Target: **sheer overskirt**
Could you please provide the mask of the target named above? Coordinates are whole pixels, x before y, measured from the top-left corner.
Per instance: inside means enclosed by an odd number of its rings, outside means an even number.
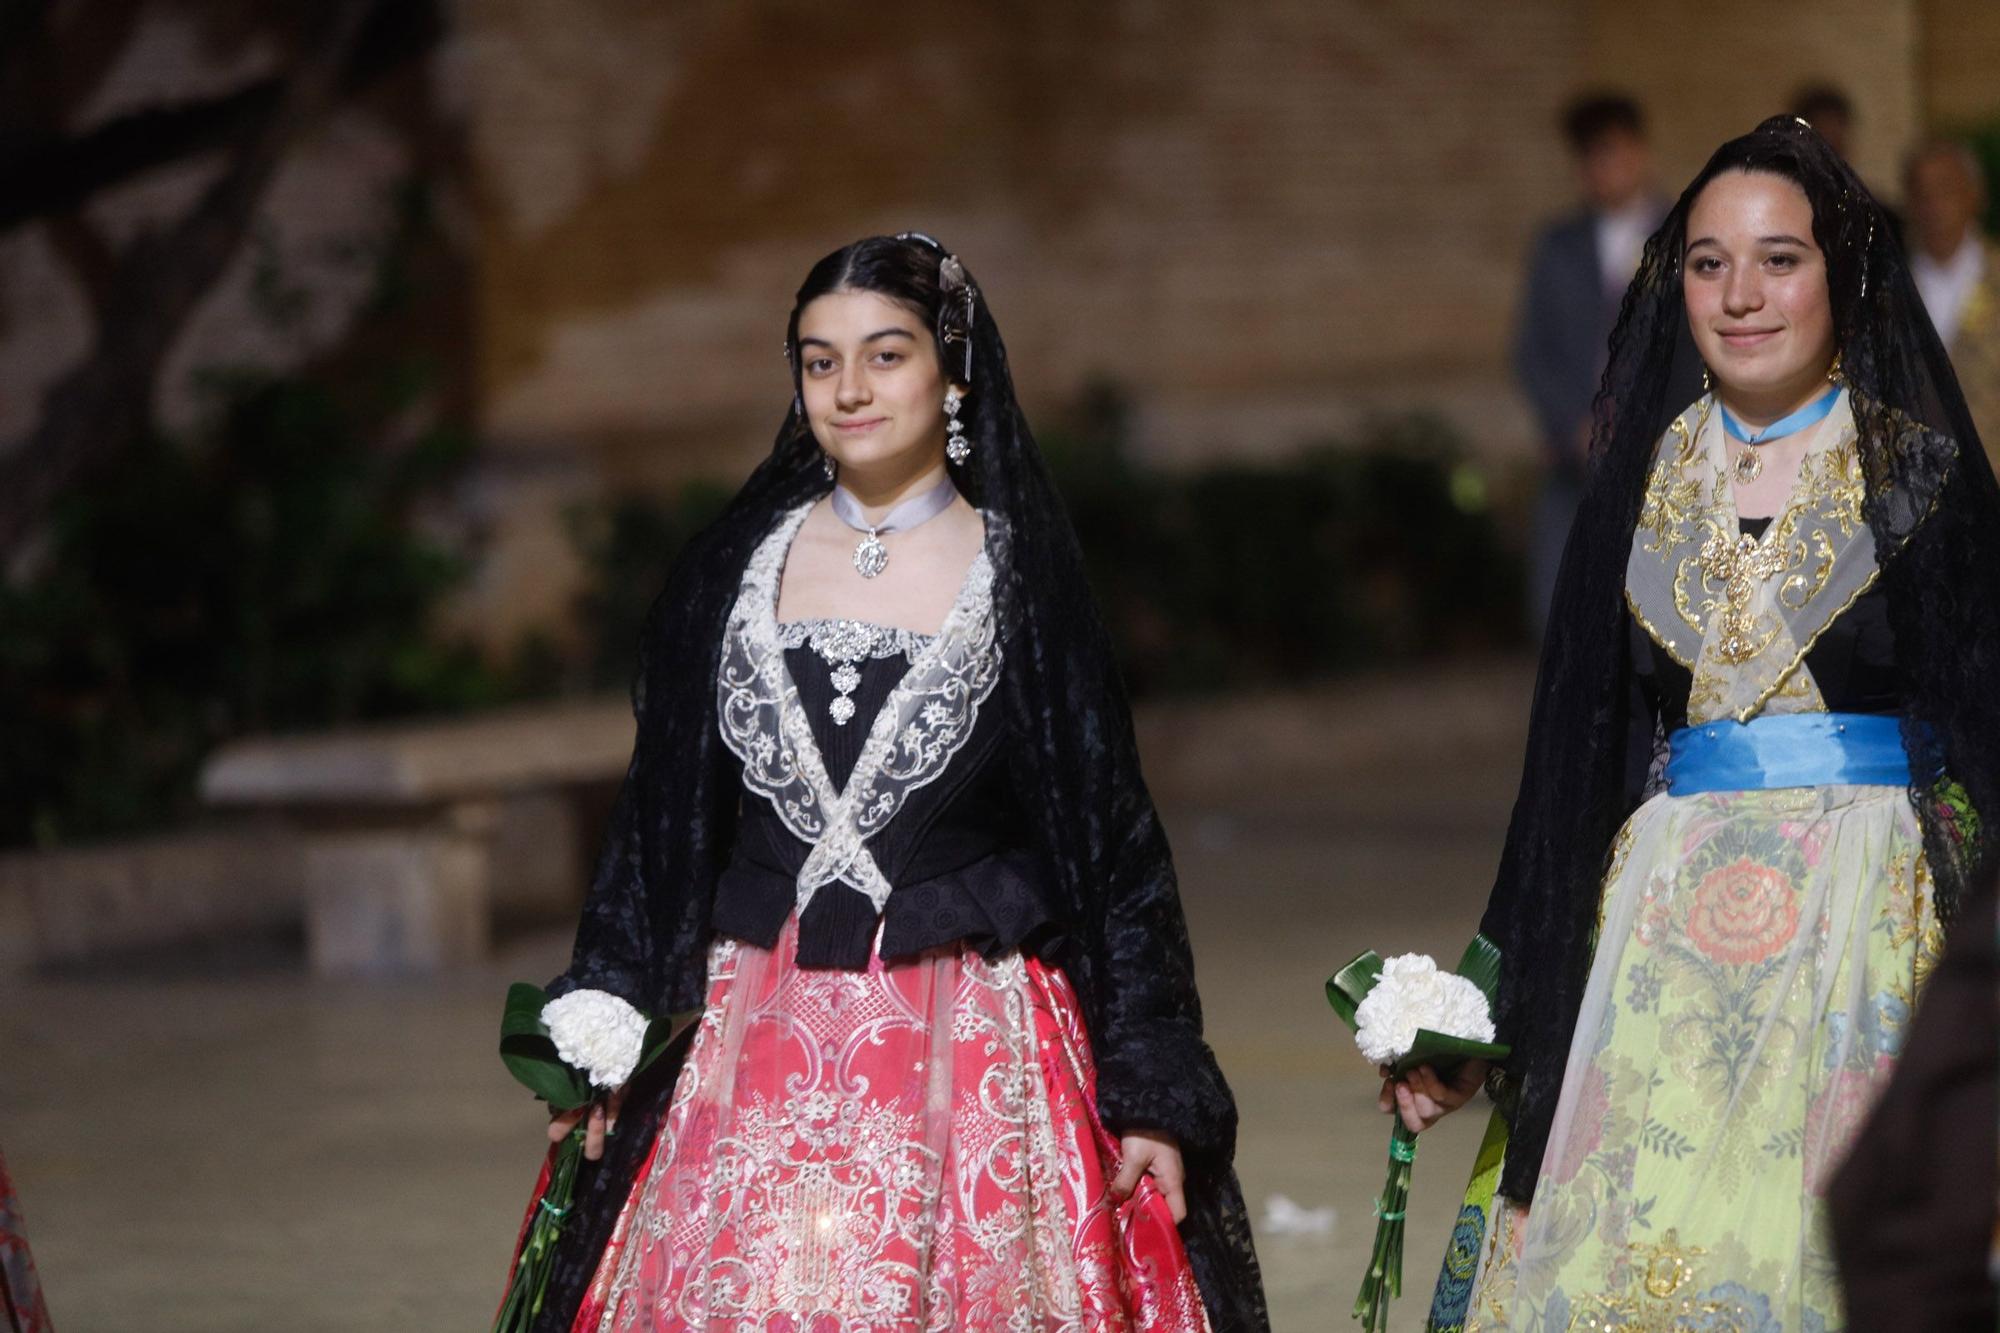
[[[861,971],[803,969],[794,964],[795,919],[771,951],[725,939],[711,951],[709,1001],[659,1134],[617,1223],[574,1327],[608,1333],[678,1329],[835,1333],[866,1329],[1207,1330],[1202,1301],[1165,1202],[1149,1184],[1122,1206],[1108,1196],[1118,1148],[1091,1111],[1094,1067],[1074,995],[1061,972],[1016,953],[990,961],[959,947]]]
[[[1826,1215],[1825,1188],[1894,1065],[1921,986],[1942,945],[1920,827],[1903,788],[1838,786],[1653,798],[1622,831],[1606,881],[1600,934],[1532,1207],[1504,1205],[1495,1217],[1467,1329],[1584,1330],[1643,1326],[1839,1329],[1843,1319]]]

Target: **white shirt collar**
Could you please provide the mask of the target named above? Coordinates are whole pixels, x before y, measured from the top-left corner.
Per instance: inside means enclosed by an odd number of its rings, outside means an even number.
[[[1941,339],[1948,348],[1955,338],[1967,302],[1985,274],[1984,246],[1977,228],[1971,228],[1954,253],[1941,263],[1920,249],[1913,250],[1911,260],[1912,276]]]
[[[1605,291],[1615,297],[1622,294],[1636,272],[1646,239],[1657,225],[1661,213],[1657,201],[1645,194],[1620,210],[1595,213],[1593,218],[1595,238],[1600,275]]]

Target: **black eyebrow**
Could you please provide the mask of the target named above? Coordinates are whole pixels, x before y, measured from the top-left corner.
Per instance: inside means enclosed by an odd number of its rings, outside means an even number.
[[[909,330],[899,327],[890,327],[867,335],[862,341],[865,344],[889,337],[902,337],[914,340],[917,336]],[[807,336],[799,338],[799,346],[803,348],[810,345],[832,348],[832,343],[828,340]]]
[[[1788,244],[1810,249],[1811,243],[1787,234],[1759,237],[1759,244],[1772,245]],[[1717,238],[1710,236],[1703,236],[1688,242],[1686,248],[1689,252],[1702,245],[1714,245],[1720,247],[1721,243]]]

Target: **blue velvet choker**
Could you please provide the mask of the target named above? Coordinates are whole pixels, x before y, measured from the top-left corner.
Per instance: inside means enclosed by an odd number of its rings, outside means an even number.
[[[1799,409],[1760,429],[1748,429],[1717,399],[1724,430],[1737,441],[1751,445],[1757,445],[1794,434],[1820,422],[1831,412],[1840,394],[1842,386],[1835,384],[1819,397]]]

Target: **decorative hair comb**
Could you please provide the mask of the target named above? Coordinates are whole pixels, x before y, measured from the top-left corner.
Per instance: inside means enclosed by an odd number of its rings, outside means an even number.
[[[896,234],[896,240],[921,243],[942,255],[939,266],[939,284],[947,299],[941,303],[938,319],[938,337],[942,347],[958,346],[962,348],[962,374],[959,381],[967,386],[971,385],[973,364],[972,331],[975,325],[977,289],[969,280],[962,263],[934,238],[922,232],[908,231]],[[953,303],[949,298],[955,294],[962,309],[954,316]]]

